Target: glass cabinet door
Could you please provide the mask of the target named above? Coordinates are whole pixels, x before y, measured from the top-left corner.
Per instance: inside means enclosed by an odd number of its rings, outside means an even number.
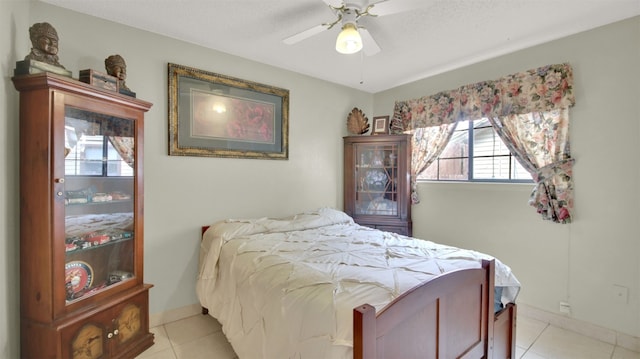
[[[134,277],[134,198],[135,194],[134,185],[135,172],[134,159],[134,121],[66,106],[64,125],[64,170],[65,254],[65,290],[67,304],[76,301]]]
[[[379,215],[398,216],[398,190],[397,186],[398,166],[397,162],[398,154],[398,147],[397,143],[388,144],[378,143],[380,144],[360,144],[355,147],[356,164],[355,169],[355,215]]]

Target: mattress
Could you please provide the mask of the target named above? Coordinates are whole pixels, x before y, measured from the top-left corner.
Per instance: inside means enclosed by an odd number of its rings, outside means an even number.
[[[352,309],[366,302],[379,310],[402,293],[443,273],[462,268],[479,268],[482,259],[495,259],[496,287],[501,287],[501,303],[514,302],[521,286],[509,267],[489,255],[377,230],[358,225],[345,213],[328,208],[318,210],[280,219],[230,219],[213,224],[203,236],[200,255],[200,268],[197,284],[197,293],[202,306],[208,308],[211,315],[219,320],[226,336],[240,358],[352,358]]]

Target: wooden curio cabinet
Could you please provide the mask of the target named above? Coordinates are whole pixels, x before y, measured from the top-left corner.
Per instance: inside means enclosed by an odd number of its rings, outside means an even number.
[[[133,358],[152,345],[154,337],[149,331],[148,296],[150,285],[143,282],[143,129],[144,115],[153,104],[52,73],[15,76],[13,82],[20,95],[20,209],[21,357],[26,358],[64,358],[83,359],[106,358]]]
[[[357,223],[366,226],[400,234],[412,236],[412,230],[410,195],[410,135],[375,135],[373,136],[352,136],[344,137],[344,204],[345,212],[354,218]]]

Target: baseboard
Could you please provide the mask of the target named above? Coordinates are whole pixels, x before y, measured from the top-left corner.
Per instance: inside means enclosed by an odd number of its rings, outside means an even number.
[[[187,306],[173,309],[163,312],[150,314],[149,320],[149,324],[151,328],[175,321],[193,316],[202,313],[202,310],[200,304],[195,304]]]
[[[538,320],[552,325],[561,328],[575,332],[600,341],[619,346],[632,351],[640,352],[640,338],[595,325],[587,322],[582,321],[566,316],[545,311],[522,303],[518,303],[518,315]]]
[[[610,344],[619,346],[632,351],[640,352],[640,338],[619,332],[558,314],[549,312],[522,303],[518,303],[518,315],[519,315],[537,320],[596,339]],[[202,314],[202,308],[199,303],[159,313],[150,314],[150,327],[154,327],[196,315]]]

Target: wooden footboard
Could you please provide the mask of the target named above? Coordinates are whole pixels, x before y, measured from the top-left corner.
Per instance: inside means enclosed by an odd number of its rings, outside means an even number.
[[[515,339],[516,331],[516,320],[517,308],[514,303],[508,303],[505,308],[495,315],[494,322],[494,351],[493,358],[498,359],[515,359],[515,347],[516,343]]]
[[[354,359],[391,358],[512,358],[515,348],[515,306],[510,304],[495,317],[493,308],[494,288],[494,261],[483,261],[482,268],[459,270],[438,277],[403,294],[376,314],[375,308],[367,304],[354,309]],[[498,347],[494,356],[494,338]]]

